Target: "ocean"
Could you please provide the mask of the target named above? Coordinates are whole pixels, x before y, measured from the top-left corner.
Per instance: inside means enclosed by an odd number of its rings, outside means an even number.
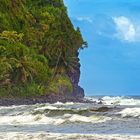
[[[74,102],[62,103],[58,102],[54,104],[39,104],[31,105],[11,106],[7,107],[1,106],[0,109],[0,140],[140,140],[140,96],[118,97],[103,96],[101,97],[85,97],[95,102],[93,103],[72,103]]]

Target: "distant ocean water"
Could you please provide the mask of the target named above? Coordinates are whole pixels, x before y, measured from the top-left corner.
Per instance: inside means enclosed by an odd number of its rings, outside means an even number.
[[[55,104],[44,104],[28,105],[16,106],[4,107],[0,106],[0,140],[140,140],[140,96],[119,97],[101,96],[99,97],[96,96],[92,97],[85,97],[97,103],[74,103],[70,102],[64,104],[59,102]],[[103,111],[98,109],[104,107],[110,110]],[[103,104],[97,104],[102,103]]]

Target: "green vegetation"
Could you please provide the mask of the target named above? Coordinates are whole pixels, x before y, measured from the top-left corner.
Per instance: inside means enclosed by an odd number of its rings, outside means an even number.
[[[62,93],[62,95],[66,91],[72,92],[73,88],[72,82],[68,76],[70,72],[76,71],[79,64],[78,60],[77,55],[78,50],[87,47],[87,43],[83,41],[79,27],[76,31],[67,15],[67,11],[64,5],[62,0],[2,0],[0,6],[0,96],[11,96],[28,97],[35,96],[44,95],[52,93]]]

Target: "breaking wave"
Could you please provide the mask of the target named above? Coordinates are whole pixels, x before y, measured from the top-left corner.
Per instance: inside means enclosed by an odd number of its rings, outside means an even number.
[[[54,104],[45,104],[27,105],[4,107],[0,107],[0,139],[20,140],[18,138],[25,139],[36,139],[40,140],[45,139],[50,140],[58,138],[61,140],[78,139],[84,140],[89,139],[105,139],[109,140],[113,139],[120,140],[127,140],[131,138],[134,140],[140,140],[140,120],[139,122],[140,116],[140,101],[138,98],[114,97],[110,97],[106,96],[99,99],[94,97],[90,98],[92,101],[97,101],[92,103],[72,103],[74,102],[66,103],[62,103],[58,102]],[[136,137],[132,136],[136,135]]]
[[[136,98],[132,97],[127,97],[121,96],[113,97],[109,96],[106,96],[102,97],[87,97],[87,99],[91,100],[97,103],[100,103],[101,102],[105,105],[130,105],[133,106],[131,105],[136,106],[140,106],[140,99],[139,99],[135,97]]]
[[[140,108],[126,108],[121,111],[116,114],[120,114],[122,117],[126,118],[125,117],[127,118],[128,117],[140,118]]]

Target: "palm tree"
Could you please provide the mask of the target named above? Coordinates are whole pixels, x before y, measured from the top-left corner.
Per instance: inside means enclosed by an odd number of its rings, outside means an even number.
[[[9,60],[5,57],[1,57],[0,60],[0,85],[3,85],[10,84],[11,80],[10,79],[10,71],[12,71],[12,67],[10,63],[9,64]]]
[[[12,75],[12,79],[16,82],[21,81],[23,83],[28,82],[26,81],[31,80],[33,79],[33,75],[36,74],[36,70],[34,68],[34,63],[32,58],[28,56],[24,56],[18,59],[16,58],[11,58],[11,59],[13,62],[14,66]]]

